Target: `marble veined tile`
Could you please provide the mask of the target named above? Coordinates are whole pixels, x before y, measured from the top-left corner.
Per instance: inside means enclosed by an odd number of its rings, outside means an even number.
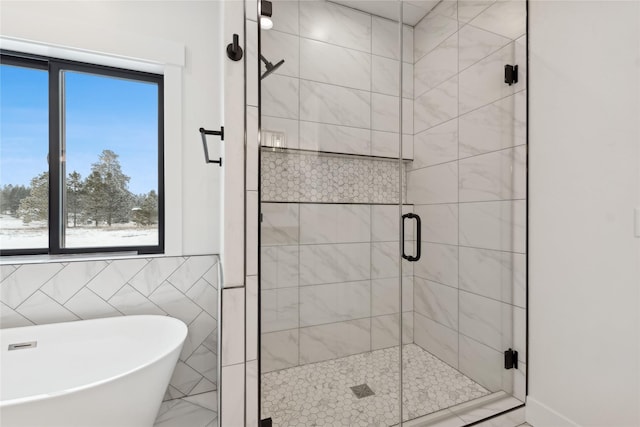
[[[421,218],[422,222],[422,240],[426,242],[454,245],[458,244],[458,204],[437,204],[435,205],[420,205],[416,206],[415,211]]]
[[[488,56],[509,43],[511,39],[475,27],[471,25],[467,25],[459,30],[459,68],[462,70],[472,65],[478,61]]]
[[[261,88],[262,114],[275,117],[293,119],[298,119],[299,115],[299,101],[300,81],[295,78],[276,74],[272,74],[268,78],[263,80]]]
[[[317,362],[325,360],[334,359],[371,350],[370,349],[370,318],[361,319],[303,328],[300,329],[300,362],[304,364]]]
[[[414,92],[415,98],[419,96],[453,76],[458,72],[458,33],[454,33],[421,59],[415,63],[414,74]]]
[[[458,368],[458,332],[442,325],[414,311],[414,342],[421,347],[434,355],[449,365],[454,368]]]
[[[399,98],[396,96],[392,96],[376,93],[372,93],[372,129],[381,131],[392,132],[398,132],[399,126]]]
[[[507,303],[524,307],[525,303],[526,269],[526,259],[524,254],[472,248],[460,247],[459,252],[460,261],[459,268],[460,289]]]
[[[371,90],[378,93],[395,96],[399,96],[399,75],[400,71],[399,66],[399,62],[396,60],[375,55],[372,58]]]
[[[263,332],[271,332],[297,328],[299,325],[299,297],[298,288],[285,288],[279,289],[265,290],[261,291],[261,324]]]
[[[443,325],[456,330],[458,329],[458,290],[448,286],[433,282],[416,277],[414,280],[414,308],[415,312],[419,313]]]
[[[472,247],[524,253],[526,249],[526,201],[498,201],[496,202],[481,202],[460,204],[460,245]]]
[[[300,78],[363,90],[371,90],[371,55],[361,51],[346,48],[314,40],[302,38],[300,42]]]
[[[371,229],[370,225],[371,217],[369,205],[342,204],[300,204],[300,244],[331,243],[354,243],[369,242],[371,238]]]
[[[458,158],[458,119],[454,119],[419,133],[414,136],[414,160],[412,164],[412,168],[416,169],[427,166],[453,161]]]
[[[399,321],[400,315],[396,313],[388,315],[379,316],[371,318],[371,332],[372,350],[387,348],[399,345]],[[403,344],[413,343],[413,313],[403,313]]]
[[[286,246],[262,247],[261,250],[262,255],[261,260],[262,265],[261,276],[261,283],[262,289],[267,289],[293,287],[297,287],[299,279],[299,245]]]
[[[266,246],[277,245],[291,245],[299,242],[299,205],[295,203],[261,203],[261,209],[263,216],[261,224],[261,244]]]
[[[261,369],[263,373],[286,368],[298,365],[299,342],[298,339],[298,329],[267,333],[263,333],[261,337]]]
[[[435,48],[445,40],[458,31],[458,20],[442,15],[437,14],[435,15],[428,15],[415,26],[414,31],[414,62],[416,63],[424,56]]]
[[[366,280],[370,278],[370,243],[349,243],[347,244],[304,245],[300,247],[300,285],[307,285],[351,281]]]
[[[398,205],[371,205],[372,242],[385,241],[398,241],[398,237],[400,232],[399,219],[401,215]],[[405,230],[407,240],[414,240],[414,228],[407,226]],[[403,205],[402,210],[402,214],[408,213],[414,210],[412,205]]]
[[[348,320],[371,317],[371,281],[367,281],[339,283],[309,286],[300,288],[300,327],[311,326]]]
[[[310,121],[340,125],[345,125],[364,128],[369,128],[371,123],[370,111],[371,113],[371,92],[302,80],[300,84],[300,119]]]
[[[495,2],[497,0],[458,0],[458,21],[461,23],[466,23],[477,16],[483,11]]]
[[[491,391],[499,391],[502,387],[502,373],[504,370],[504,358],[503,353],[486,346],[462,334],[459,337],[459,370],[466,375],[472,378],[483,386]]]
[[[20,315],[37,324],[64,322],[69,321],[79,320],[79,317],[42,292],[37,291],[22,303],[16,310]]]
[[[511,147],[526,144],[526,91],[522,91],[460,116],[459,121],[459,153],[462,158]]]
[[[299,125],[300,139],[299,148],[314,151],[323,151],[335,153],[357,154],[368,155],[371,151],[371,131],[368,129],[319,123],[314,122],[300,121]]]
[[[416,277],[419,277],[454,287],[458,287],[458,247],[453,245],[447,245],[422,242],[422,256],[420,260],[415,263],[414,271]]]
[[[455,76],[433,89],[416,98],[414,104],[414,130],[416,134],[458,116],[458,76]]]
[[[399,278],[399,271],[401,255],[398,242],[375,242],[371,243],[371,272],[372,278]],[[402,275],[411,275],[413,272],[413,263],[403,260],[402,265]],[[407,242],[406,247],[407,253],[413,253],[413,242]]]
[[[83,288],[68,301],[66,302],[65,307],[82,319],[88,319],[112,317],[123,315],[119,311],[87,288]]]
[[[169,401],[163,403],[158,416],[153,427],[182,427],[186,426],[193,427],[207,427],[217,416],[216,412],[194,403],[192,403],[185,399],[178,399]]]
[[[526,33],[526,2],[523,0],[508,0],[504,1],[497,1],[469,22],[471,25],[503,36],[514,40]]]
[[[285,142],[284,143],[284,148],[299,148],[299,121],[294,119],[289,119],[266,116],[263,111],[261,124],[262,128],[261,144],[264,146],[273,146],[276,144],[271,138],[269,131],[283,133]]]
[[[492,299],[461,291],[459,300],[460,328],[460,332],[498,351],[502,348],[503,336],[509,337],[512,330],[511,317],[509,317],[509,322],[503,322],[503,307],[508,308],[505,304]]]
[[[2,325],[2,328],[13,328],[17,327],[30,326],[35,324],[29,320],[3,303],[0,303],[0,325]]]
[[[65,266],[60,263],[42,263],[44,264],[23,265],[19,267],[11,274],[7,276],[0,284],[0,300],[8,306],[14,309],[22,303]]]
[[[451,162],[443,164],[415,170],[408,172],[408,202],[416,204],[453,203],[458,201],[458,166],[456,162]]]
[[[289,34],[272,29],[271,31],[261,31],[261,52],[265,59],[275,64],[284,58],[284,64],[279,67],[274,73],[292,77],[299,77],[300,65],[300,38],[294,35]],[[265,65],[261,62],[261,74],[266,71]]]
[[[515,54],[515,43],[511,42],[497,51],[466,69],[459,73],[459,107],[460,115],[491,103],[514,93],[521,88],[524,88],[524,83],[521,87],[520,83],[510,86],[504,83],[504,64],[514,64]],[[519,79],[522,77],[519,72]]]
[[[459,165],[459,198],[460,202],[496,200],[522,199],[526,197],[526,146],[518,147],[476,156],[460,160]]]
[[[409,312],[413,310],[414,290],[414,278],[411,276],[404,276],[401,285],[396,277],[391,278],[375,279],[371,280],[371,316],[377,316],[398,313],[399,309],[400,288],[402,288],[402,294],[403,312]]]
[[[73,262],[68,264],[59,272],[44,284],[40,289],[59,303],[64,304],[90,280],[109,264],[103,261],[96,261],[94,262]],[[83,280],[78,280],[78,278],[83,278]]]
[[[272,0],[272,12],[273,30],[294,34],[299,34],[299,5],[297,0]],[[263,34],[268,31],[262,31]]]
[[[345,47],[367,52],[371,52],[371,15],[329,2],[311,1],[300,2],[300,36],[326,42]]]

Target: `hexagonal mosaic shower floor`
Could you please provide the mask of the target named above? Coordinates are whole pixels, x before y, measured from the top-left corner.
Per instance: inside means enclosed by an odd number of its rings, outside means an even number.
[[[275,427],[350,426],[391,426],[398,423],[398,348],[388,348],[338,359],[271,372],[262,375],[262,418],[271,417]],[[403,377],[403,417],[405,421],[423,416],[491,393],[458,371],[416,345],[408,344],[403,347],[404,368]],[[360,399],[354,394],[351,387],[367,384],[374,394]]]

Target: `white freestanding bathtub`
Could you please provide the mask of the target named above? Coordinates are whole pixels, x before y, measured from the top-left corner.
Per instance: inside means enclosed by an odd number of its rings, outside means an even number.
[[[179,320],[164,316],[125,316],[119,317],[33,326],[0,330],[1,355],[0,364],[0,426],[7,427],[152,427],[187,333],[187,327]],[[18,348],[9,351],[10,346]]]

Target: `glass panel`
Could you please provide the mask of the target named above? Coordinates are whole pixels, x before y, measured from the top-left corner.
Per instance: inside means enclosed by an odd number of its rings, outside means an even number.
[[[261,32],[262,65],[261,96],[261,210],[264,218],[261,224],[261,418],[271,417],[275,426],[296,425],[345,425],[388,426],[400,423],[400,222],[403,163],[400,159],[400,73],[398,1],[370,2],[382,10],[361,10],[359,2],[303,1],[273,1],[273,29]],[[410,119],[405,124],[405,133],[411,137]],[[387,18],[374,15],[383,11]]]
[[[64,194],[64,248],[145,246],[158,245],[158,84],[64,70],[64,154],[63,158]]]
[[[48,72],[44,70],[1,64],[0,70],[0,250],[48,248],[48,190],[49,186],[47,156],[49,150],[48,121]]]

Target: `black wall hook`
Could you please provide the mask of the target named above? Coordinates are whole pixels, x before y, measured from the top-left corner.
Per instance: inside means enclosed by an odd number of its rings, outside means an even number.
[[[233,34],[233,42],[227,45],[227,54],[230,59],[234,61],[239,61],[243,56],[243,50],[239,44],[239,38],[238,34]]]
[[[222,168],[222,160],[221,156],[218,160],[211,160],[209,156],[208,147],[206,137],[206,135],[211,135],[220,136],[221,140],[224,141],[224,127],[220,127],[220,131],[208,130],[201,128],[199,130],[202,140],[205,156],[205,163],[217,163]]]

